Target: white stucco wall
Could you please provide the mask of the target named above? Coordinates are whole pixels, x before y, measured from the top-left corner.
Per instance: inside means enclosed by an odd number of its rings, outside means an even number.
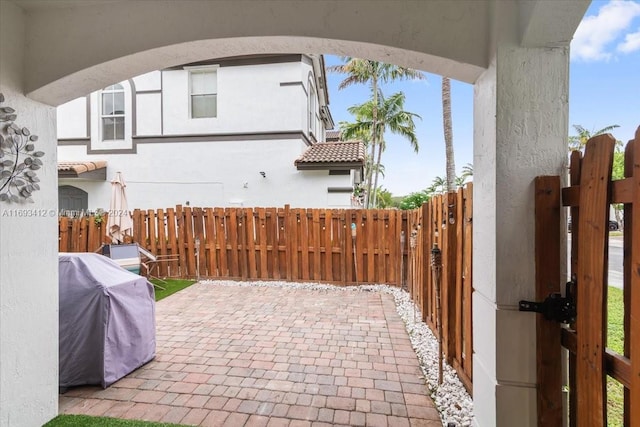
[[[162,86],[162,77],[160,71],[153,71],[133,78],[134,83],[136,87],[136,91],[142,92],[145,91],[149,91],[160,90]]]
[[[303,129],[299,120],[299,109],[303,104],[303,93],[300,86],[280,86],[281,82],[299,81],[299,70],[302,63],[280,63],[243,66],[221,67],[217,69],[217,88],[218,116],[214,118],[189,119],[189,73],[185,70],[163,71],[163,95],[164,131],[166,135],[174,134],[178,135],[206,133],[227,133],[296,130]]]
[[[28,128],[40,138],[36,143],[37,149],[47,153],[42,159],[44,165],[38,172],[41,190],[33,194],[34,204],[19,205],[0,202],[0,427],[39,427],[57,414],[58,386],[58,284],[56,189],[57,183],[55,109],[25,98],[22,93],[24,71],[23,66],[25,15],[13,3],[2,1],[0,7],[0,90],[6,98],[5,105],[14,108],[18,115],[16,123]],[[25,217],[19,214],[38,216]]]
[[[60,145],[58,153],[62,161],[107,160],[109,180],[120,170],[129,184],[129,195],[132,208],[165,208],[188,202],[193,206],[282,206],[286,204],[303,207],[351,207],[350,193],[328,193],[328,187],[352,187],[351,176],[329,175],[328,171],[298,171],[293,162],[308,148],[301,137],[289,139],[257,139],[195,142],[183,142],[190,136],[199,135],[242,134],[280,132],[309,132],[308,91],[309,82],[314,80],[311,61],[289,62],[217,67],[218,89],[218,118],[190,119],[189,114],[189,76],[186,70],[169,70],[152,72],[121,83],[125,87],[126,111],[132,112],[135,104],[136,114],[127,114],[125,120],[125,141],[100,141],[99,92],[89,94],[91,115],[88,121],[86,96],[59,106],[58,122],[64,133],[60,138],[81,138],[86,136],[86,122],[90,123],[90,147],[78,145]],[[88,192],[89,209],[108,208],[110,183],[63,179],[59,185],[72,185]],[[125,154],[108,151],[100,153],[96,150],[133,149],[133,136],[178,136],[179,142],[168,142],[162,139],[137,144],[136,154]],[[313,116],[316,121],[316,137],[322,138],[324,134],[318,111],[320,103],[316,102]],[[260,171],[268,173],[266,178],[261,178]]]
[[[80,97],[58,107],[57,114],[57,126],[58,138],[83,138],[88,136],[87,107],[87,97]]]
[[[88,192],[89,209],[108,208],[110,197],[110,181],[117,171],[121,171],[127,184],[128,199],[131,208],[165,208],[189,202],[191,206],[211,207],[216,206],[283,206],[287,204],[297,207],[350,207],[350,193],[328,194],[327,187],[350,187],[352,179],[349,175],[329,175],[329,171],[298,171],[292,162],[304,151],[304,145],[300,139],[273,140],[196,142],[192,143],[160,143],[138,144],[137,154],[87,155],[84,146],[58,146],[59,158],[67,160],[107,160],[107,181],[93,182],[70,179],[60,180],[60,185],[72,185]],[[260,171],[266,172],[266,179],[260,175]]]
[[[496,52],[490,66],[475,85],[474,113],[474,222],[473,275],[474,279],[473,310],[474,334],[474,409],[477,426],[536,425],[536,352],[535,315],[518,311],[518,301],[524,299],[533,300],[535,295],[534,178],[540,175],[566,175],[566,136],[568,132],[568,46],[553,48],[525,48],[517,46],[518,32],[513,17],[518,12],[514,5],[505,2],[496,7],[497,21],[503,23],[495,28]],[[547,79],[538,78],[543,69]]]
[[[184,69],[157,71],[133,78],[134,88],[138,92],[136,100],[136,135],[141,136],[271,132],[278,131],[308,131],[307,106],[307,90],[309,74],[313,66],[301,61],[293,62],[226,66],[217,68],[218,106],[218,117],[191,119],[189,115],[189,72]],[[58,138],[86,138],[86,100],[82,97],[59,106],[58,124],[61,131]],[[91,124],[92,140],[98,137],[98,116],[94,113],[98,108],[98,93],[94,91],[91,95],[91,108],[94,114]],[[132,87],[126,80],[123,84],[128,94]],[[129,113],[133,109],[129,102],[126,106]],[[321,130],[322,122],[318,121],[316,129]],[[319,114],[316,110],[315,117],[319,121]]]
[[[159,93],[138,93],[136,97],[136,135],[145,135],[149,136],[154,135],[163,135],[162,124],[162,94],[158,92]]]

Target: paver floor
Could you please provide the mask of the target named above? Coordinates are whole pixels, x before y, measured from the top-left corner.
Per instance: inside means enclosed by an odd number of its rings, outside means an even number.
[[[60,412],[207,426],[326,426],[330,425],[369,426],[441,426],[439,415],[431,400],[403,323],[396,311],[392,296],[373,292],[348,292],[269,287],[249,287],[197,284],[158,303],[156,311],[157,333],[157,354],[154,360],[106,389],[95,387],[77,387],[60,396]]]

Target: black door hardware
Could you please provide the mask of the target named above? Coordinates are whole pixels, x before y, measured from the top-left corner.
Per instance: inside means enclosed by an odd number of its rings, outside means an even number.
[[[550,295],[542,302],[536,302],[521,300],[519,303],[519,311],[537,312],[543,314],[546,319],[562,323],[571,323],[575,321],[577,314],[574,296],[573,298],[576,282],[574,278],[571,282],[567,282],[566,287],[565,298],[559,293],[554,293]]]

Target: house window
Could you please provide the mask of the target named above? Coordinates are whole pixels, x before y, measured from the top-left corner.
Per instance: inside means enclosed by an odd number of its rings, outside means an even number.
[[[309,130],[310,134],[316,135],[317,130],[316,129],[317,124],[316,115],[316,111],[317,105],[316,103],[317,97],[315,89],[311,82],[309,82],[309,103],[308,110]]]
[[[124,140],[125,136],[125,92],[124,87],[120,84],[115,84],[104,89],[101,93],[101,119],[102,141],[109,141]]]
[[[217,71],[211,68],[202,70],[192,70],[189,72],[190,80],[190,110],[191,118],[209,118],[217,116]]]

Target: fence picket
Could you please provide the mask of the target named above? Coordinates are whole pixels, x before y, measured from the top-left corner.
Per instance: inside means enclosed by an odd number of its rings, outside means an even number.
[[[577,388],[583,391],[577,395],[578,426],[606,425],[605,396],[606,381],[602,374],[604,370],[604,352],[606,341],[606,329],[602,327],[606,310],[606,257],[608,242],[607,227],[609,212],[608,206],[612,158],[615,141],[610,135],[601,135],[588,141],[581,169],[580,195],[581,210],[580,215],[580,230],[582,243],[578,248],[578,270],[577,279],[579,297],[577,307],[578,313],[589,313],[577,322],[577,344],[580,351],[577,361]]]
[[[167,258],[167,238],[166,221],[165,214],[163,209],[157,209],[156,213],[157,217],[158,234],[159,248],[156,254],[163,258]],[[158,265],[158,271],[161,277],[166,277],[168,274],[168,269],[167,262],[160,262]]]
[[[150,209],[146,211],[147,225],[147,230],[148,242],[146,248],[148,250],[152,253],[157,253],[156,228],[156,222],[154,210]]]
[[[463,252],[464,256],[464,261],[462,274],[464,279],[462,320],[463,325],[463,367],[466,378],[467,388],[471,393],[472,363],[473,334],[472,331],[472,295],[473,291],[472,272],[472,256],[473,240],[472,236],[473,196],[473,184],[469,183],[464,190],[464,196],[465,196],[463,208],[464,232],[462,244],[464,248]]]
[[[216,277],[229,277],[229,267],[226,230],[225,221],[225,212],[223,208],[218,207],[214,209],[213,220],[214,218],[213,225],[215,232],[215,242],[214,246],[217,256],[216,255],[218,270]]]
[[[306,209],[299,209],[299,227],[298,227],[300,238],[301,272],[300,280],[301,279],[306,281],[310,279],[309,247],[309,233],[308,214]]]
[[[257,278],[257,265],[256,258],[257,258],[255,237],[256,235],[256,224],[254,220],[254,211],[250,208],[243,209],[245,218],[244,237],[247,247],[245,251],[247,259],[247,278]]]
[[[325,271],[325,280],[332,282],[336,281],[333,274],[334,266],[334,255],[333,236],[335,224],[334,217],[334,211],[326,209],[325,213],[323,233],[324,237]],[[341,277],[339,281],[343,281]]]
[[[290,237],[285,240],[287,240],[290,253],[290,260],[287,279],[291,281],[299,278],[299,271],[300,273],[299,262],[300,257],[299,254],[299,218],[298,220],[299,213],[297,209],[290,210],[289,208],[285,224],[286,223],[288,228],[287,233]]]
[[[286,216],[285,210],[277,208],[275,212],[275,233],[274,237],[275,253],[275,257],[273,265],[274,274],[273,279],[286,279],[288,270],[289,260],[288,256],[289,252],[287,248],[287,241],[285,238]]]
[[[178,226],[176,222],[176,218],[174,208],[168,208],[166,217],[167,223],[167,254],[172,256],[170,257],[175,260],[171,261],[169,265],[167,274],[173,277],[180,276],[180,270],[178,244],[177,232]]]
[[[364,249],[364,253],[366,253],[366,269],[363,265],[363,272],[367,271],[362,281],[374,283],[375,281],[375,226],[376,214],[375,210],[366,210],[363,215],[363,230],[366,242],[366,246]]]
[[[628,207],[629,217],[625,216],[625,230],[630,230],[625,236],[625,244],[628,239],[629,257],[626,261],[629,278],[625,286],[626,293],[624,298],[625,304],[625,355],[630,357],[631,371],[631,384],[625,396],[625,419],[630,427],[640,427],[640,412],[637,408],[637,404],[640,400],[640,126],[636,131],[634,141],[628,144],[627,153],[628,159],[625,163],[626,176],[631,176],[634,188],[632,205]],[[632,410],[632,402],[636,402],[635,410]]]
[[[260,252],[259,261],[259,277],[263,279],[268,279],[270,276],[268,261],[269,257],[267,238],[267,213],[265,208],[257,208],[258,220],[256,225],[257,229],[257,233],[256,234],[259,239],[259,254]]]
[[[215,236],[216,232],[214,213],[213,208],[206,208],[204,212],[205,228],[206,237],[201,242],[201,251],[205,251],[207,277],[218,277],[217,253],[216,249],[217,237]]]
[[[320,219],[320,210],[314,208],[311,212],[311,226],[309,227],[309,231],[310,240],[309,245],[313,251],[313,261],[311,266],[311,270],[313,277],[313,279],[317,281],[322,280],[323,274],[323,257],[326,261],[326,254],[324,257],[321,251],[323,246],[321,240],[321,236],[320,232],[321,228]],[[325,276],[324,280],[328,280]]]
[[[376,264],[377,268],[376,273],[376,280],[378,283],[382,283],[386,282],[386,265],[387,261],[386,252],[386,242],[387,234],[386,229],[388,216],[385,210],[380,209],[377,213],[377,237],[376,241],[378,246],[377,253],[377,260]]]
[[[462,243],[464,223],[464,212],[463,208],[464,200],[464,190],[457,192],[455,196],[455,238],[456,242],[455,261],[455,284],[456,300],[463,298],[463,247]],[[455,343],[454,364],[462,360],[463,330],[462,317],[463,319],[463,303],[455,304],[455,316],[456,320],[455,327]]]
[[[549,294],[560,292],[560,243],[559,239],[560,231],[560,179],[556,176],[545,176],[535,178],[535,206],[536,294],[536,301],[543,301]],[[536,321],[536,337],[538,344],[536,348],[536,371],[538,387],[537,397],[538,427],[553,427],[562,425],[562,377],[560,325],[556,322],[537,316]]]

